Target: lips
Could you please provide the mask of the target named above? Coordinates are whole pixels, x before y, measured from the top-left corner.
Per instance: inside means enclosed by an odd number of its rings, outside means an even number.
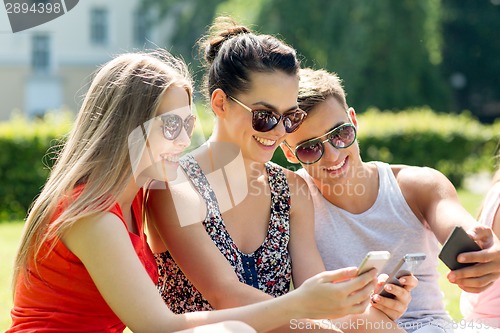
[[[342,168],[345,164],[347,160],[347,157],[345,158],[339,163],[335,165],[331,166],[325,169],[328,171],[336,171]]]

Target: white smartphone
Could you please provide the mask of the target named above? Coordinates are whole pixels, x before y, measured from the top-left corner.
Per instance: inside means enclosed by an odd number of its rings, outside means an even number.
[[[357,275],[360,275],[372,269],[372,268],[376,268],[379,273],[380,273],[382,269],[390,257],[390,253],[387,251],[371,251],[366,254],[366,256],[358,267]]]
[[[411,253],[403,256],[397,265],[391,273],[386,281],[375,293],[388,298],[395,298],[395,295],[392,294],[385,291],[384,286],[389,283],[394,285],[401,286],[399,279],[404,276],[410,275],[415,272],[421,263],[425,260],[426,256],[424,253]]]

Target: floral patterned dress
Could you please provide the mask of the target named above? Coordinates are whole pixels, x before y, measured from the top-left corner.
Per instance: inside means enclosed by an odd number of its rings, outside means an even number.
[[[270,162],[265,164],[271,193],[271,215],[267,235],[263,243],[255,252],[247,254],[240,251],[226,229],[215,194],[197,162],[191,155],[187,155],[179,162],[196,189],[204,199],[207,205],[207,215],[203,223],[206,231],[213,241],[215,245],[232,266],[240,281],[259,289],[266,293],[275,297],[285,294],[289,291],[291,278],[291,261],[288,246],[290,235],[289,225],[290,209],[290,193],[286,177],[281,168]],[[210,304],[185,276],[168,251],[155,255],[160,275],[157,286],[165,302],[174,313],[180,313],[205,310],[214,310]]]

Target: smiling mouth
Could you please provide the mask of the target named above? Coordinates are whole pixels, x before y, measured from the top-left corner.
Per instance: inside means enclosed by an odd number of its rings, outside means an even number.
[[[344,166],[347,160],[347,156],[343,161],[336,165],[331,166],[325,169],[328,171],[334,171],[338,170]]]
[[[176,155],[162,154],[161,157],[162,159],[167,161],[170,162],[174,163],[178,163],[180,158],[180,155]]]
[[[276,140],[271,140],[255,136],[252,137],[258,142],[265,146],[273,146],[276,142]]]

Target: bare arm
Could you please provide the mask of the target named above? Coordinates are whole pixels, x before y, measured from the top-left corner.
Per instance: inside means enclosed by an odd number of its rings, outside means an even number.
[[[300,286],[304,280],[320,272],[325,270],[324,264],[317,247],[314,231],[314,209],[312,199],[307,184],[298,174],[288,175],[289,170],[287,174],[292,196],[291,201],[291,208],[290,229],[291,231],[289,247],[293,264],[293,281],[295,286]],[[367,311],[365,321],[370,320],[371,313],[375,313],[379,310],[383,313],[382,320],[390,321],[401,317],[406,310],[411,299],[410,291],[417,285],[417,281],[415,277],[407,277],[404,287],[399,287],[395,285],[390,285],[391,290],[390,292],[396,295],[395,299],[380,297],[373,305],[377,310]],[[381,320],[377,313],[376,320]],[[346,318],[347,321],[352,319]]]
[[[409,205],[422,222],[428,224],[440,242],[443,243],[455,225],[461,225],[484,250],[475,252],[465,253],[458,256],[458,261],[465,262],[478,262],[479,264],[454,271],[448,274],[449,281],[456,284],[462,289],[469,292],[479,292],[489,287],[500,275],[500,242],[490,228],[480,226],[476,221],[465,209],[460,203],[455,189],[449,180],[439,172],[429,168],[408,167],[402,169],[397,176],[401,189]]]
[[[317,247],[314,231],[314,209],[312,199],[306,182],[299,176],[292,172],[285,170],[289,184],[291,196],[290,229],[290,236],[289,249],[292,261],[292,273],[294,286],[298,287],[308,278],[320,272],[325,271],[325,267]]]
[[[272,297],[257,289],[240,282],[232,267],[213,242],[201,222],[191,224],[186,226],[180,221],[177,212],[179,208],[174,206],[172,198],[177,194],[167,190],[151,190],[148,202],[148,223],[149,229],[154,229],[175,260],[186,276],[210,303],[215,308],[220,309],[240,306],[271,299]],[[185,203],[189,206],[189,197],[185,197]]]
[[[330,305],[348,290],[360,290],[351,296],[354,303],[360,303],[369,295],[369,288],[361,289],[374,277],[368,275],[359,279],[335,283],[330,282],[348,279],[355,272],[351,270],[343,270],[322,273],[304,282],[303,286],[282,297],[244,307],[218,311],[198,312],[176,315],[170,312],[159,295],[153,283],[140,262],[132,246],[127,231],[120,220],[114,215],[109,213],[98,219],[87,219],[78,221],[62,238],[67,247],[82,261],[103,297],[120,319],[135,332],[172,332],[207,324],[231,320],[246,322],[258,331],[266,331],[286,324],[295,318],[333,318],[339,315]],[[346,310],[352,313],[359,313],[365,309],[359,304]]]

